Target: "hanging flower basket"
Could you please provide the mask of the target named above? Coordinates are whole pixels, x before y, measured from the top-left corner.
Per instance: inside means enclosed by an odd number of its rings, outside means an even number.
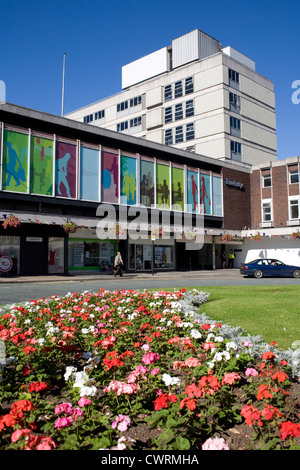
[[[6,218],[2,224],[5,230],[8,227],[12,227],[19,228],[21,225],[21,223],[17,216],[11,215],[7,217]]]
[[[257,234],[253,235],[252,235],[250,239],[256,241],[261,241],[262,237],[260,233],[258,232]]]
[[[163,236],[164,234],[163,228],[161,227],[157,227],[155,228],[151,231],[151,235],[156,237],[158,238]]]
[[[112,235],[116,235],[121,236],[125,234],[125,231],[121,224],[114,224],[114,226],[109,229],[109,233]]]
[[[68,222],[63,225],[63,227],[64,231],[68,233],[75,233],[77,231],[78,227],[74,222]]]
[[[222,241],[231,241],[233,240],[233,236],[230,234],[224,234],[222,237]]]
[[[292,234],[292,238],[295,239],[299,239],[300,237],[300,233],[298,230],[297,232],[293,232]]]

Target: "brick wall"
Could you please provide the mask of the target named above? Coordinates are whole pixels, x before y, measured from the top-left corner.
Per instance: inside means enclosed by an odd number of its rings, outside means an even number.
[[[250,193],[250,174],[227,168],[223,168],[223,190],[224,214],[223,227],[226,229],[240,230],[251,226],[251,216]],[[226,179],[232,182],[237,182],[243,184],[243,189],[239,189],[237,186],[233,186],[229,184],[226,184]]]
[[[272,168],[272,177],[273,199],[273,211],[274,227],[279,227],[286,226],[289,218],[288,209],[288,192],[287,181],[286,164],[281,166],[277,166]]]
[[[260,170],[254,170],[252,174],[251,175],[251,191],[250,195],[251,201],[251,218],[252,224],[251,224],[254,229],[260,228],[261,218],[261,198],[260,175]]]
[[[287,166],[283,161],[282,165],[275,165],[270,168],[252,170],[251,179],[251,206],[252,228],[257,229],[262,229],[261,199],[272,199],[273,215],[273,222],[272,226],[278,228],[287,226],[289,219],[289,196],[298,196],[300,192],[299,184],[289,184],[289,171],[298,169],[298,165],[291,165]],[[262,187],[261,177],[267,174],[271,174],[272,180],[272,186],[267,188]]]

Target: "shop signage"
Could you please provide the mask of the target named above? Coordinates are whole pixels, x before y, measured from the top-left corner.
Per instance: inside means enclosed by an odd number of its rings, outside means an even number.
[[[43,240],[43,238],[41,237],[26,237],[26,241],[29,242],[42,242]]]
[[[13,265],[12,259],[8,256],[5,255],[0,257],[0,271],[5,272],[6,272],[10,271]]]
[[[244,190],[244,184],[243,184],[239,182],[234,180],[235,181],[230,180],[227,178],[225,178],[225,184],[228,186],[234,187],[241,190]]]

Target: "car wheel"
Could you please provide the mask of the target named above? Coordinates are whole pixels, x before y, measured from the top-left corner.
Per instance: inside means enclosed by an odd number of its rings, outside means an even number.
[[[300,270],[298,269],[297,269],[293,271],[293,277],[296,278],[300,278]]]
[[[260,270],[256,270],[254,273],[254,277],[259,279],[263,277],[263,272]]]

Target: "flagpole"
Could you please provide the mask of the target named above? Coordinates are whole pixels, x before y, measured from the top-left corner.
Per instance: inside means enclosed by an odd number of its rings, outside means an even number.
[[[64,112],[64,90],[65,74],[65,59],[66,53],[64,53],[63,62],[63,73],[62,90],[62,101],[61,116],[63,116]]]

